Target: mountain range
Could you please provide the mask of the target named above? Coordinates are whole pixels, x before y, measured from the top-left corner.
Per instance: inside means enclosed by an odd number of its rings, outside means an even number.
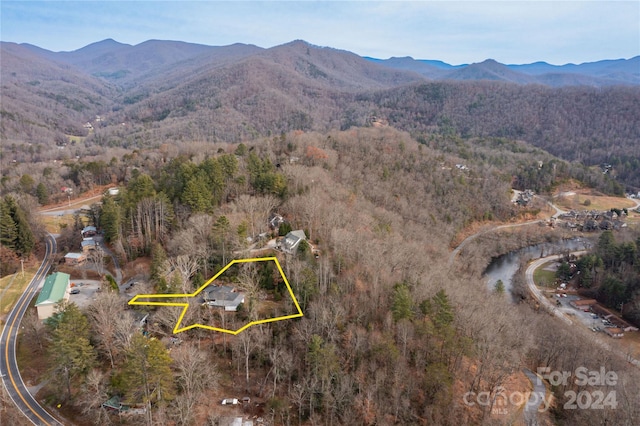
[[[504,65],[490,58],[478,64],[451,65],[437,60],[417,60],[410,57],[382,59],[358,56],[352,53],[335,49],[321,48],[330,52],[351,56],[352,64],[359,63],[364,68],[361,59],[392,69],[417,73],[431,80],[487,80],[513,82],[520,84],[537,83],[556,87],[574,85],[603,86],[621,84],[640,85],[640,55],[630,59],[606,60],[579,64],[553,65],[544,62],[516,65]],[[176,64],[188,62],[195,66],[199,63],[223,62],[269,51],[277,54],[282,46],[266,49],[251,45],[237,44],[220,47],[174,41],[150,40],[136,45],[122,44],[110,38],[70,52],[53,52],[28,44],[21,45],[46,58],[73,65],[92,75],[112,80],[132,81],[142,77],[149,77]],[[289,44],[319,48],[302,41],[295,41]]]
[[[530,84],[537,83],[555,87],[584,85],[595,86],[601,86],[621,84],[629,84],[636,85],[640,84],[640,56],[629,59],[607,60],[580,64],[552,65],[545,62],[517,65],[505,65],[491,59],[478,63],[453,66],[440,61],[426,60],[416,60],[410,57],[398,58],[392,58],[385,60],[370,58],[365,59],[393,68],[417,72],[431,79],[438,80],[490,80],[511,82],[521,84]]]
[[[637,141],[640,137],[640,57],[556,66],[541,62],[522,65],[504,65],[490,59],[476,64],[453,66],[440,61],[399,58],[382,59],[364,58],[345,50],[315,46],[300,40],[267,49],[251,45],[208,46],[174,41],[150,40],[134,46],[107,39],[71,52],[53,52],[28,44],[0,43],[2,90],[0,134],[4,142],[18,145],[26,143],[47,146],[71,136],[89,136],[92,144],[128,146],[158,145],[168,140],[237,141],[295,130],[326,131],[354,126],[391,125],[423,139],[431,133],[458,135],[464,137],[504,137],[522,140],[569,160],[593,164],[603,162],[627,164],[628,171],[635,168]],[[87,122],[91,122],[94,130],[88,130]]]

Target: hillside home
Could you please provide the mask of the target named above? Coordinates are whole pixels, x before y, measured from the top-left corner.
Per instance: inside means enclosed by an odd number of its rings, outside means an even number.
[[[284,238],[281,244],[281,249],[285,252],[290,254],[294,254],[301,242],[306,240],[306,236],[303,230],[295,230],[297,231],[292,231],[287,234]]]
[[[69,252],[71,253],[67,253],[64,257],[65,263],[67,265],[73,266],[80,265],[84,263],[86,259],[86,254],[84,253],[77,253]]]
[[[284,218],[280,215],[276,213],[272,213],[272,214],[269,219],[268,222],[270,229],[278,229],[283,222],[284,224]]]
[[[87,253],[91,250],[94,250],[96,247],[96,243],[92,238],[83,239],[81,245],[83,253]]]
[[[70,275],[59,271],[46,277],[44,284],[36,301],[35,306],[37,308],[38,318],[41,320],[48,318],[54,314],[56,306],[60,301],[69,299]]]
[[[210,285],[204,289],[202,293],[205,302],[210,306],[219,307],[223,307],[225,311],[237,311],[238,306],[244,302],[244,294],[232,287],[223,285],[219,286],[215,285]]]
[[[96,227],[92,226],[86,226],[81,232],[82,238],[84,239],[95,236],[97,232],[97,231]]]

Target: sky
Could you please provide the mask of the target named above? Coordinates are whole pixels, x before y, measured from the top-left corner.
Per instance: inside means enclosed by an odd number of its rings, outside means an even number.
[[[218,46],[240,43],[252,44],[266,48],[301,39],[313,44],[347,50],[362,56],[382,58],[411,56],[416,59],[433,59],[455,64],[479,62],[490,58],[506,64],[519,64],[543,61],[558,65],[610,59],[629,58],[640,55],[640,1],[515,1],[511,0],[493,1],[221,1],[14,1],[0,0],[0,40],[33,44],[52,51],[70,51],[107,38],[134,45],[150,39],[174,40]]]

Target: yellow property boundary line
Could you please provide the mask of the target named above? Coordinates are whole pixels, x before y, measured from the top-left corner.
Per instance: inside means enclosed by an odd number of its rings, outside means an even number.
[[[230,334],[236,335],[243,331],[251,326],[266,323],[301,317],[303,313],[279,262],[276,257],[264,257],[258,258],[239,259],[233,260],[200,287],[193,293],[183,294],[140,294],[133,297],[127,304],[132,305],[167,306],[176,306],[183,307],[182,312],[173,330],[174,335],[175,334],[197,327]],[[297,313],[289,315],[253,321],[236,330],[231,330],[197,323],[184,327],[180,326],[189,306],[188,302],[167,302],[145,301],[139,301],[139,299],[158,298],[191,298],[196,296],[233,265],[241,263],[262,262],[265,261],[274,261],[278,270],[282,277],[296,308]]]

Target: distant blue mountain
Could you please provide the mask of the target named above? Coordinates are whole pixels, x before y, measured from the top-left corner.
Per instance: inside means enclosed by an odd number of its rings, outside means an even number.
[[[417,60],[410,57],[382,59],[367,57],[363,58],[375,63],[392,68],[416,72],[435,80],[492,80],[505,81],[523,84],[542,84],[556,87],[576,85],[598,86],[621,85],[640,85],[640,55],[629,59],[607,60],[578,64],[553,65],[542,61],[529,64],[515,64],[505,65],[493,60],[487,60],[480,63],[457,65],[453,65],[437,60]]]

